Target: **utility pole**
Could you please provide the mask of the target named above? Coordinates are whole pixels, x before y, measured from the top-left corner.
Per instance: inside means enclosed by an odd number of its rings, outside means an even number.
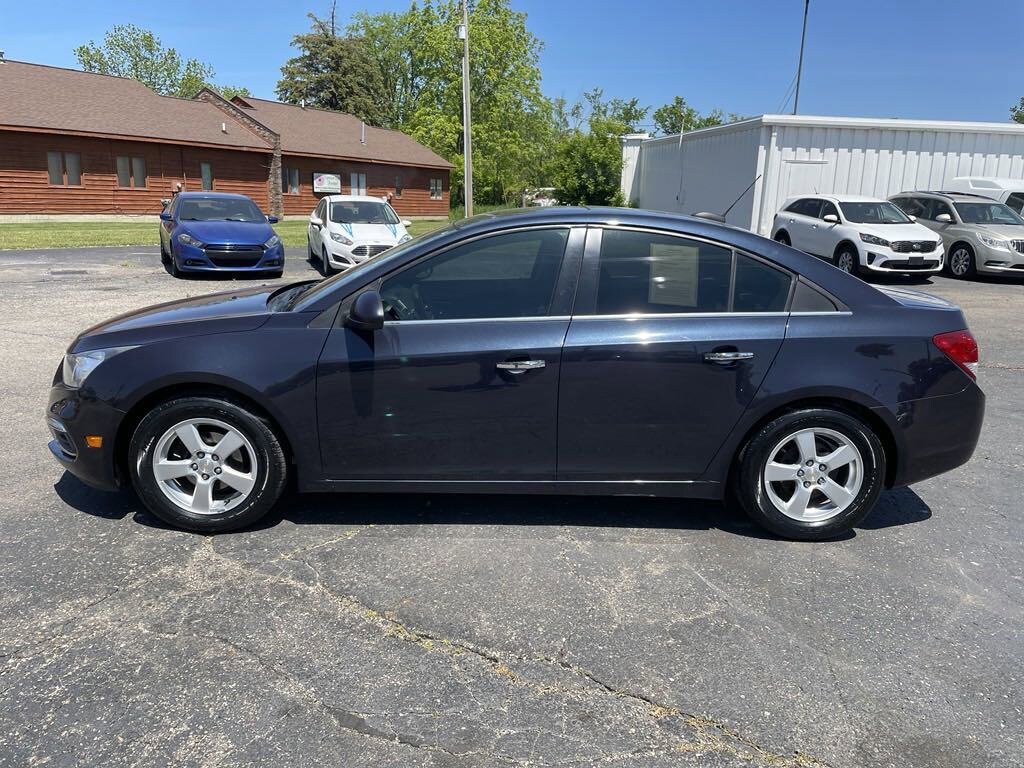
[[[471,130],[470,83],[468,17],[467,0],[462,0],[462,21],[458,31],[458,36],[463,42],[462,79],[463,123],[464,145],[464,184],[465,214],[467,218],[473,215],[472,147]]]
[[[810,0],[805,0],[805,6],[803,20],[803,25],[800,48],[797,77],[793,111],[793,115],[797,114],[800,90],[804,50],[806,34],[809,5]]]

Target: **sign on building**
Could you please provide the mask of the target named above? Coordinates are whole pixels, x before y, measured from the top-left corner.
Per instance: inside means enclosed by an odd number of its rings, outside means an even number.
[[[342,190],[341,183],[341,178],[339,174],[321,173],[314,172],[313,177],[313,191],[316,193],[340,194]]]

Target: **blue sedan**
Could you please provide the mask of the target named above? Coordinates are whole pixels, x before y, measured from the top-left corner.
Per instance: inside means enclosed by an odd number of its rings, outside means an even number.
[[[259,272],[271,277],[280,277],[283,273],[285,255],[282,242],[271,226],[278,218],[264,215],[256,204],[245,195],[203,192],[178,194],[161,215],[160,242],[162,262],[170,267],[171,274],[178,278],[187,272]]]

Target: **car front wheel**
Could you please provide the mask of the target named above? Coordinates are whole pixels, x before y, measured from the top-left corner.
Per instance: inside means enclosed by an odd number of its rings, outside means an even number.
[[[850,246],[844,246],[835,253],[835,266],[843,271],[853,275],[858,275],[860,271],[859,266],[859,258],[855,249]]]
[[[738,497],[753,521],[782,537],[799,540],[824,540],[843,534],[862,521],[874,506],[884,486],[885,456],[880,440],[871,428],[853,415],[823,407],[786,412],[762,427],[744,448],[740,463]]]
[[[950,274],[954,277],[961,279],[965,279],[973,277],[976,272],[975,260],[974,255],[970,247],[962,243],[958,243],[951,251],[948,258],[948,269]]]
[[[213,397],[182,397],[160,404],[142,419],[134,433],[129,446],[130,473],[133,486],[146,507],[160,519],[176,527],[205,532],[227,531],[246,526],[263,517],[275,504],[284,487],[287,466],[280,442],[269,425],[246,408],[229,400]]]

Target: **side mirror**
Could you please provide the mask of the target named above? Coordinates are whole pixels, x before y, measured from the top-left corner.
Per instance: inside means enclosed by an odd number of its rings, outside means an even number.
[[[913,215],[909,215],[908,213],[908,218],[909,218],[911,222],[917,222],[917,217]]]
[[[823,219],[826,223],[835,224],[839,224],[839,217],[835,214],[829,213],[824,216]]]
[[[323,225],[323,221],[318,216],[312,215],[308,218],[311,225],[319,227]]]
[[[172,215],[168,211],[164,211],[159,214],[161,221],[172,221],[173,219]]]
[[[375,290],[366,290],[357,296],[348,312],[346,323],[350,328],[363,331],[371,331],[383,328],[384,322],[384,309],[380,294]]]
[[[936,216],[935,221],[939,223],[948,224],[952,223],[953,220],[949,213],[943,213]]]
[[[401,223],[404,227],[409,227],[412,225],[412,221],[408,219],[403,219],[402,218]]]
[[[271,224],[274,224],[279,222],[279,218],[275,216],[269,215],[267,215],[266,218],[267,222]]]

